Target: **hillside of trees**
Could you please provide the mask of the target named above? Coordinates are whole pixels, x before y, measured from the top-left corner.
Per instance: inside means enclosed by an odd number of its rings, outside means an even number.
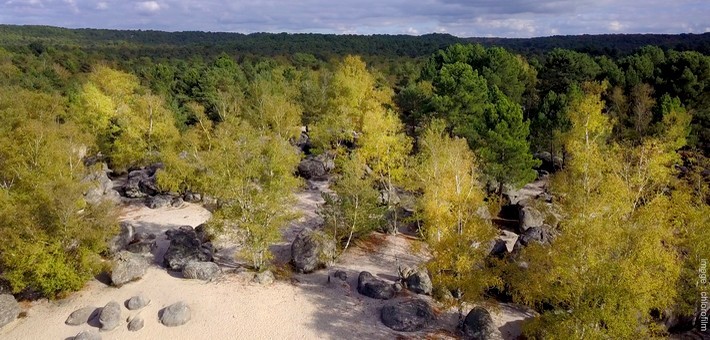
[[[341,36],[310,34],[177,33],[0,26],[0,238],[0,284],[17,296],[63,297],[104,270],[111,238],[118,232],[117,207],[109,201],[88,199],[86,195],[104,165],[114,177],[157,164],[157,191],[174,196],[196,193],[212,198],[210,232],[239,240],[246,245],[238,255],[255,271],[269,269],[273,255],[268,247],[281,239],[280,230],[295,217],[290,212],[294,192],[305,186],[302,162],[323,162],[333,191],[322,208],[323,230],[342,254],[356,240],[376,231],[395,232],[397,223],[413,223],[433,256],[427,267],[436,288],[450,305],[495,300],[513,301],[534,308],[540,315],[525,325],[525,336],[537,339],[657,338],[698,325],[701,286],[697,269],[710,255],[710,35],[630,35],[502,39],[461,39],[446,35],[408,36]],[[495,243],[501,226],[493,222],[506,208],[534,209],[544,215],[544,224],[516,232],[527,241],[511,253],[493,255],[487,244]],[[510,193],[539,178],[548,181],[547,198],[529,202],[512,202]],[[412,197],[413,204],[404,211],[398,196]],[[665,324],[672,317],[693,322]]]
[[[512,38],[458,37],[447,34],[429,34],[420,36],[398,35],[342,35],[303,33],[298,34],[278,33],[254,33],[250,34],[215,32],[170,32],[138,30],[72,29],[47,26],[30,26],[0,25],[0,46],[25,46],[34,42],[37,46],[80,47],[85,50],[98,50],[104,53],[131,53],[132,57],[148,56],[152,57],[187,56],[194,52],[204,56],[214,56],[224,52],[231,55],[286,56],[298,53],[308,53],[325,60],[334,56],[352,55],[387,57],[424,57],[455,43],[471,43],[483,45],[487,47],[498,46],[527,56],[540,55],[557,48],[562,48],[591,54],[595,56],[604,55],[615,57],[625,56],[646,45],[654,45],[666,50],[695,51],[710,55],[710,33],[696,34],[619,34],[541,37],[533,38]]]

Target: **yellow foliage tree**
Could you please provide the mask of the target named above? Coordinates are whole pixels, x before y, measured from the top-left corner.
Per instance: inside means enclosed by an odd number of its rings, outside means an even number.
[[[485,290],[500,283],[499,278],[494,271],[486,269],[485,260],[489,250],[489,245],[497,233],[491,223],[481,218],[476,212],[479,207],[483,206],[485,195],[477,177],[479,172],[473,155],[464,139],[450,137],[445,130],[444,121],[435,120],[423,133],[419,142],[419,151],[414,172],[415,176],[414,180],[423,194],[419,200],[418,213],[423,221],[425,238],[431,250],[433,258],[427,265],[432,276],[434,285],[451,291],[458,290],[466,301],[476,301],[481,299]]]

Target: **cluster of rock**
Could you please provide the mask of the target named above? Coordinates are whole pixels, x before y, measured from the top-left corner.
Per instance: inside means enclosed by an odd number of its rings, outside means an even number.
[[[300,176],[308,180],[316,180],[314,181],[326,180],[330,171],[332,171],[335,167],[334,159],[333,155],[326,153],[318,155],[309,155],[300,162],[297,169]]]
[[[198,278],[202,279],[206,278],[213,279],[219,272],[218,266],[212,262],[214,253],[214,248],[205,230],[205,225],[201,225],[193,229],[191,226],[183,226],[177,229],[171,229],[165,232],[170,243],[163,259],[163,265],[167,268],[174,271],[182,271],[190,277],[187,278]],[[187,266],[188,270],[184,271]]]
[[[126,181],[120,189],[119,193],[123,196],[130,199],[143,199],[146,206],[152,209],[156,209],[169,206],[174,207],[180,207],[186,202],[195,203],[203,200],[202,195],[188,191],[180,195],[173,193],[168,193],[161,190],[157,184],[157,177],[159,173],[165,166],[161,163],[156,163],[145,167],[131,170],[127,175]]]
[[[124,322],[123,314],[121,305],[115,301],[110,301],[103,307],[86,306],[76,310],[69,315],[64,324],[75,326],[80,326],[86,324],[97,327],[101,332],[105,332],[113,330],[121,326]],[[167,327],[174,327],[182,325],[188,322],[191,318],[191,311],[189,306],[185,302],[181,301],[169,306],[161,310],[158,314],[160,322]],[[131,297],[124,303],[125,307],[130,311],[139,311],[150,304],[151,300],[141,295]],[[141,330],[144,326],[145,322],[138,312],[125,319],[128,330],[134,332]],[[76,335],[73,339],[101,339],[100,333],[95,330],[84,330]]]

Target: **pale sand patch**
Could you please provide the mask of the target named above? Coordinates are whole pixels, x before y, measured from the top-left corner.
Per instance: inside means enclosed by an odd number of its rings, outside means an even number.
[[[378,234],[376,252],[355,246],[331,268],[311,274],[293,274],[290,280],[280,281],[267,287],[251,284],[238,275],[226,274],[218,281],[210,283],[181,279],[179,273],[170,273],[157,265],[152,266],[141,280],[127,284],[120,288],[112,287],[94,279],[82,290],[61,301],[36,301],[26,308],[27,317],[13,322],[0,331],[0,339],[69,339],[84,329],[96,329],[96,325],[68,326],[63,323],[71,312],[85,306],[101,307],[113,299],[122,305],[132,296],[142,294],[152,300],[150,305],[140,311],[129,311],[123,307],[124,323],[114,331],[102,333],[103,339],[338,339],[346,338],[391,339],[400,336],[411,338],[450,338],[459,318],[452,310],[440,312],[438,323],[425,331],[416,333],[396,333],[379,322],[380,309],[386,302],[361,296],[356,292],[357,276],[364,269],[383,280],[395,281],[399,265],[417,266],[426,258],[425,251],[412,246],[416,241],[406,235],[391,236]],[[143,206],[128,206],[121,218],[135,223],[137,231],[152,232],[159,236],[159,249],[155,254],[158,263],[167,245],[164,230],[185,225],[196,226],[209,219],[210,213],[198,205],[187,204],[180,208],[149,209]],[[278,263],[286,263],[290,255],[289,243],[302,228],[317,226],[320,220],[314,211],[322,201],[318,190],[299,192],[295,208],[303,213],[301,218],[284,231],[284,242],[274,246]],[[509,305],[501,305],[500,309],[494,312],[494,318],[505,338],[514,339],[519,333],[519,321],[528,316],[526,312]],[[187,302],[192,310],[192,320],[181,327],[169,328],[159,324],[158,314],[161,309],[180,300]],[[125,320],[137,314],[145,319],[145,327],[137,332],[128,332]],[[328,273],[338,269],[345,270],[349,275],[346,283],[333,280],[328,284]]]

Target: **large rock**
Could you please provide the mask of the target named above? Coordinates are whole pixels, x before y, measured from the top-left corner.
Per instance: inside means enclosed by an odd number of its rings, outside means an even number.
[[[165,232],[170,242],[170,244],[164,256],[163,262],[165,266],[173,270],[180,271],[190,262],[208,262],[212,260],[213,256],[213,251],[210,243],[203,243],[198,236],[194,229],[190,226],[184,226],[177,229],[172,229]]]
[[[409,290],[418,294],[423,294],[430,295],[433,289],[433,285],[428,272],[426,269],[420,269],[410,273],[404,280],[404,282]]]
[[[462,330],[465,339],[474,340],[488,340],[494,338],[496,334],[496,327],[490,314],[484,307],[475,307],[469,312],[464,321]]]
[[[88,190],[84,193],[84,197],[87,202],[91,204],[97,204],[104,200],[108,200],[116,202],[120,201],[120,196],[118,192],[113,189],[113,183],[107,174],[111,172],[104,164],[104,168],[91,173],[84,178],[82,182],[89,183]]]
[[[88,322],[100,313],[100,309],[92,306],[87,306],[74,311],[69,316],[66,320],[64,324],[75,326],[81,325]]]
[[[174,327],[182,325],[188,322],[191,318],[191,311],[189,307],[186,303],[181,301],[171,305],[162,310],[160,317],[160,322],[164,325],[170,327]]]
[[[413,299],[384,306],[381,310],[381,321],[388,327],[396,331],[405,332],[412,332],[421,330],[431,323],[435,318],[433,310],[427,302],[419,299]]]
[[[213,262],[200,262],[194,261],[186,264],[182,271],[184,278],[189,279],[195,279],[207,281],[211,281],[218,277],[221,272],[219,266]]]
[[[385,300],[393,298],[395,295],[395,290],[392,284],[390,284],[382,280],[376,279],[371,273],[364,271],[359,274],[358,279],[358,285],[357,289],[359,293],[365,296],[376,299],[380,299]]]
[[[267,270],[256,274],[252,280],[252,282],[262,285],[268,285],[272,284],[275,280],[275,276],[274,275],[271,271]]]
[[[15,320],[21,312],[20,307],[18,303],[12,295],[8,294],[0,294],[0,328]]]
[[[326,179],[329,172],[334,169],[335,165],[331,156],[327,154],[323,154],[316,156],[308,156],[299,163],[298,168],[298,174],[305,179],[318,180],[322,180]]]
[[[126,301],[126,305],[127,309],[132,310],[138,310],[143,308],[149,304],[152,301],[146,297],[142,295],[132,296],[129,300]]]
[[[101,336],[97,331],[93,330],[84,330],[77,334],[73,339],[74,340],[101,340]]]
[[[518,251],[523,248],[534,242],[544,245],[551,243],[553,236],[551,231],[551,227],[544,225],[540,227],[533,227],[526,230],[523,234],[519,236],[514,246],[514,251]]]
[[[134,238],[135,230],[134,226],[129,223],[124,221],[120,223],[120,230],[119,234],[114,237],[110,240],[108,245],[110,254],[115,254],[122,250],[124,250],[128,244],[132,242]]]
[[[319,268],[324,267],[331,263],[335,255],[335,242],[322,232],[306,228],[299,233],[293,242],[291,247],[292,263],[297,270],[304,273],[309,273]]]
[[[500,238],[495,239],[491,241],[491,246],[489,254],[489,256],[497,258],[503,258],[508,252],[507,244],[506,241]]]
[[[155,234],[150,234],[142,232],[135,234],[133,240],[124,248],[130,252],[140,254],[148,254],[153,252],[157,247],[157,238]]]
[[[535,227],[540,227],[544,222],[544,216],[541,212],[534,208],[529,206],[524,206],[520,208],[519,216],[520,222],[519,230],[521,234],[530,228]]]
[[[99,322],[101,326],[101,331],[108,331],[112,330],[116,328],[120,325],[122,320],[121,315],[121,307],[117,301],[111,301],[104,306],[99,315]]]
[[[126,283],[142,278],[145,274],[149,265],[147,259],[143,256],[126,251],[121,251],[115,256],[111,272],[111,280],[114,286],[120,286]]]
[[[158,163],[147,167],[129,172],[126,182],[122,189],[124,196],[131,198],[142,198],[159,194],[160,191],[156,183],[157,176],[157,171],[163,168],[162,164]]]
[[[157,209],[165,207],[172,206],[171,205],[173,201],[173,197],[169,195],[166,195],[162,194],[160,195],[150,196],[146,198],[145,203],[148,208],[153,209]]]
[[[136,316],[130,320],[127,327],[129,331],[134,332],[139,330],[143,328],[144,326],[144,320],[141,316]]]

